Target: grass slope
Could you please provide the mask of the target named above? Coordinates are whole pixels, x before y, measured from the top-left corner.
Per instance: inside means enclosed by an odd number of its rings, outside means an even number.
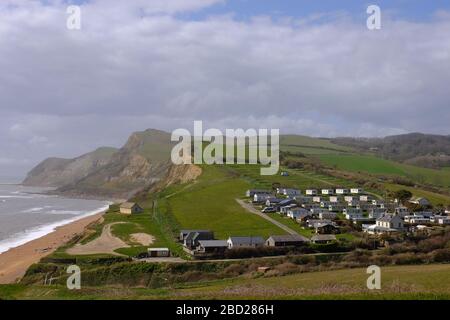
[[[346,269],[320,272],[313,272],[273,277],[262,277],[255,274],[254,278],[240,277],[223,280],[179,285],[175,287],[158,289],[134,288],[95,287],[97,288],[84,287],[80,290],[70,291],[61,286],[38,286],[6,285],[0,286],[0,299],[182,299],[326,299],[430,299],[450,299],[450,283],[447,278],[450,273],[450,264],[434,264],[430,265],[390,266],[381,268],[381,290],[368,290],[366,286],[368,275],[365,268]]]

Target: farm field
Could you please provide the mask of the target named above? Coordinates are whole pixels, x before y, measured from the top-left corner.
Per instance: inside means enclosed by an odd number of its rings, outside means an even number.
[[[399,163],[383,159],[368,155],[344,154],[339,155],[329,154],[317,156],[323,163],[330,166],[334,166],[338,169],[353,172],[363,172],[378,175],[395,175],[405,177],[420,183],[426,183],[444,187],[450,187],[450,170],[438,170],[418,167]]]
[[[237,299],[241,298],[250,299],[332,299],[336,300],[355,299],[450,299],[450,283],[447,278],[450,271],[450,264],[434,264],[426,265],[390,266],[382,267],[381,290],[368,290],[366,286],[367,275],[365,268],[344,269],[331,271],[311,272],[273,277],[262,277],[256,275],[252,278],[246,277],[238,277],[229,279],[178,285],[174,287],[157,289],[133,288],[128,289],[109,287],[85,287],[80,290],[70,291],[61,286],[40,286],[8,285],[0,286],[0,299],[184,299]]]

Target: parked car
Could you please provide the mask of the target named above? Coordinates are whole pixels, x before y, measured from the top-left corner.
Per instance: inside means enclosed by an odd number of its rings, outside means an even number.
[[[272,213],[276,212],[276,209],[273,207],[266,207],[260,212],[265,213]]]

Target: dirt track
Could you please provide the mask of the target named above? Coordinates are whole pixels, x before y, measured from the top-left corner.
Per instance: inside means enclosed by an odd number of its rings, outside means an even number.
[[[121,255],[113,251],[120,248],[128,248],[129,246],[125,242],[118,238],[112,235],[111,228],[113,225],[125,223],[123,222],[116,222],[104,226],[101,236],[88,243],[83,245],[79,244],[67,250],[67,253],[74,255],[79,255],[102,254],[106,254]]]

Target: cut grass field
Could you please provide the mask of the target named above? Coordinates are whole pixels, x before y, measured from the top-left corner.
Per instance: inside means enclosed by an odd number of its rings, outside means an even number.
[[[272,277],[266,277],[256,274],[251,277],[239,277],[222,280],[184,284],[168,288],[154,289],[138,288],[92,287],[84,287],[80,290],[68,290],[62,286],[40,286],[8,285],[0,286],[0,299],[179,299],[183,300],[192,299],[329,299],[337,300],[346,299],[450,299],[450,283],[448,276],[450,272],[450,264],[434,264],[430,265],[389,266],[381,267],[381,290],[368,290],[366,284],[368,276],[365,268],[344,269],[331,271],[311,272]]]
[[[446,170],[438,170],[413,166],[399,163],[392,161],[383,159],[368,155],[344,154],[337,155],[335,154],[324,154],[318,156],[321,161],[327,165],[335,167],[338,169],[353,172],[360,172],[378,175],[393,175],[405,177],[419,183],[425,183],[448,188],[450,187],[450,171]]]

